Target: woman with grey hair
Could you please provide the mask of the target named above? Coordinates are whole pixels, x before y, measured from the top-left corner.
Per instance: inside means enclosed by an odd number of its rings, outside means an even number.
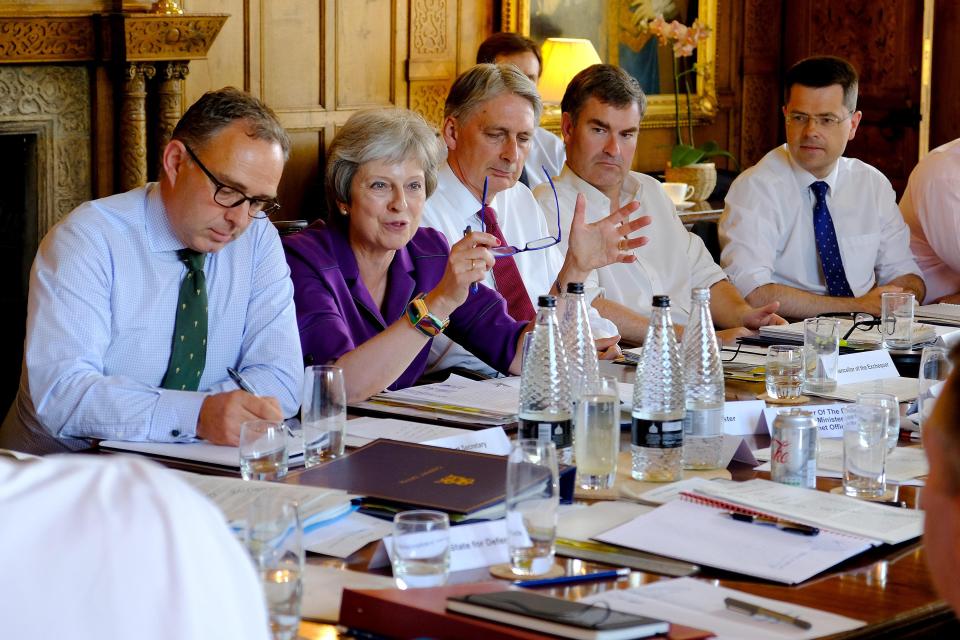
[[[488,248],[500,244],[493,235],[468,230],[452,247],[440,232],[419,226],[424,203],[436,187],[438,166],[442,159],[442,145],[436,134],[419,115],[405,109],[364,111],[353,115],[339,131],[330,148],[326,177],[328,220],[283,240],[294,286],[299,330],[306,363],[333,363],[343,368],[349,402],[361,400],[388,387],[394,389],[410,386],[423,374],[432,337],[444,331],[500,372],[519,374],[519,340],[528,325],[510,318],[501,294],[478,283],[495,261]]]

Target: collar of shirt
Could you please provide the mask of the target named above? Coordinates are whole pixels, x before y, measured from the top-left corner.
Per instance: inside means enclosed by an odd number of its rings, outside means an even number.
[[[152,252],[157,253],[180,250],[184,248],[183,242],[176,236],[168,218],[161,194],[159,183],[151,183],[146,185],[145,204],[145,220],[148,244]]]
[[[795,162],[786,145],[784,145],[784,149],[787,149],[787,156],[789,164],[801,192],[804,192],[811,205],[814,201],[814,196],[810,188],[811,184],[818,181],[826,182],[829,188],[827,194],[827,198],[834,193],[843,159],[842,157],[837,160],[829,174],[823,178],[818,178],[801,167]]]
[[[462,222],[459,226],[465,229],[469,225],[476,231],[480,231],[480,222],[479,211],[481,207],[481,202],[463,183],[449,165],[449,162],[444,162],[438,173],[438,184],[444,184],[445,195],[456,214]],[[487,206],[494,208],[499,223],[502,229],[506,222],[505,217],[508,207],[503,202],[506,191],[497,193],[493,198],[488,198]],[[457,241],[453,239],[449,241],[451,245]],[[511,189],[516,187],[517,182]]]

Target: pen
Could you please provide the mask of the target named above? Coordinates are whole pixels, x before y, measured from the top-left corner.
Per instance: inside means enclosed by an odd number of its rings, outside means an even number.
[[[471,284],[470,291],[474,294],[478,292],[478,284],[479,283],[475,282]],[[463,234],[465,238],[472,230],[472,228],[469,224],[465,229]]]
[[[820,531],[819,528],[778,518],[762,516],[757,516],[735,512],[727,512],[732,519],[743,522],[765,525],[774,526],[787,532],[811,536],[818,535]]]
[[[617,569],[584,574],[580,574],[535,580],[519,581],[514,582],[515,585],[527,588],[546,586],[553,586],[599,580],[608,579],[616,579],[621,577],[628,576],[631,572],[630,568],[623,567]]]
[[[256,391],[242,376],[237,370],[231,367],[227,367],[227,372],[230,377],[236,384],[242,390],[253,395],[259,395]]]
[[[728,597],[723,600],[727,609],[739,613],[753,617],[754,616],[766,617],[779,622],[785,622],[805,630],[811,629],[812,625],[811,623],[798,617],[783,613],[747,602]]]

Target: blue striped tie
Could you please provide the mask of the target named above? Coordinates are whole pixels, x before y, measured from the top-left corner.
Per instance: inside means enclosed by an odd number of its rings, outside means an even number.
[[[829,295],[840,297],[853,297],[853,293],[847,280],[839,248],[835,228],[826,201],[826,195],[828,188],[828,183],[821,181],[817,181],[809,185],[816,198],[813,210],[813,223],[817,248]]]

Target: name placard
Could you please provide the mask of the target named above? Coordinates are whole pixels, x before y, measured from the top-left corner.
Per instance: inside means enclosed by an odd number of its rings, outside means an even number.
[[[730,435],[752,435],[758,433],[766,433],[765,427],[760,420],[763,411],[766,405],[763,400],[750,400],[746,401],[730,401],[724,403],[723,429],[724,433]]]
[[[507,545],[507,528],[505,519],[496,520],[456,526],[449,529],[450,543],[450,559],[449,568],[451,572],[482,567],[509,562],[509,553]],[[391,536],[383,539],[383,545],[391,563],[394,555],[393,537]]]
[[[843,438],[843,409],[852,405],[848,403],[837,403],[835,404],[805,405],[796,408],[812,412],[818,423],[818,437],[823,438]],[[778,413],[787,409],[783,406],[763,409],[763,423],[772,436],[772,424]]]
[[[510,441],[502,427],[493,427],[486,429],[431,440],[421,443],[433,446],[497,455],[509,455],[511,447]]]
[[[881,349],[852,353],[839,356],[838,362],[837,381],[839,385],[898,377],[899,374],[888,351]]]

